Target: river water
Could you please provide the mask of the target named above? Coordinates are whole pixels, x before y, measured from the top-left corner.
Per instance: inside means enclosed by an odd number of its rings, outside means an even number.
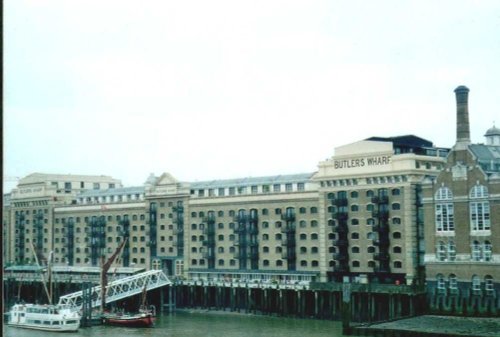
[[[256,315],[252,315],[223,312],[199,312],[182,311],[172,314],[164,314],[157,317],[155,328],[129,328],[106,326],[96,326],[88,328],[80,328],[78,332],[68,333],[47,332],[9,327],[4,326],[3,337],[59,337],[64,336],[93,337],[99,336],[114,337],[135,337],[139,336],[154,337],[255,337],[263,336],[270,337],[338,337],[344,336],[341,332],[341,323],[337,321],[286,318]]]

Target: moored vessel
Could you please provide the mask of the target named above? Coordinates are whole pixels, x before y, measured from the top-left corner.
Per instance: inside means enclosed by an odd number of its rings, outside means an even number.
[[[77,331],[80,326],[80,320],[81,318],[78,312],[72,310],[68,307],[63,307],[56,305],[21,304],[15,304],[9,312],[9,315],[7,325],[15,327],[33,329],[39,330],[61,332],[66,332]]]
[[[103,313],[103,320],[104,324],[109,325],[121,326],[132,327],[150,327],[154,326],[155,314],[154,306],[153,309],[145,310],[147,309],[142,309],[137,313]]]

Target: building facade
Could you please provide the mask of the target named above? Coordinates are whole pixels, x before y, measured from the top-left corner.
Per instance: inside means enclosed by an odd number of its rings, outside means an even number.
[[[435,148],[431,142],[414,136],[387,138],[376,137],[336,148],[334,156],[319,164],[318,171],[311,173],[186,183],[178,181],[168,173],[149,177],[142,187],[122,187],[120,181],[110,177],[33,174],[21,180],[10,196],[10,203],[4,204],[4,225],[10,239],[4,252],[5,264],[34,263],[35,256],[43,262],[51,253],[55,265],[98,266],[102,255],[110,256],[123,240],[127,241],[115,265],[127,267],[163,268],[169,275],[194,279],[232,279],[264,282],[283,281],[343,281],[346,277],[357,282],[397,283],[416,284],[422,277],[423,235],[420,196],[422,182],[428,177],[436,177],[443,167],[448,149]]]
[[[500,130],[494,127],[486,132],[486,144],[472,144],[470,139],[468,99],[469,89],[461,85],[455,90],[457,106],[457,137],[455,146],[451,150],[444,168],[436,178],[429,178],[424,186],[425,240],[426,246],[425,251],[426,275],[429,301],[434,310],[459,313],[464,312],[496,312],[500,307],[499,297],[500,281]]]

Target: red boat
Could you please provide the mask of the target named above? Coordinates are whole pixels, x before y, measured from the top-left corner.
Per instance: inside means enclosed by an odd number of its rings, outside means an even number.
[[[103,318],[104,324],[109,325],[131,327],[151,327],[154,325],[155,315],[154,310],[141,310],[137,313],[132,314],[124,313],[104,313]]]

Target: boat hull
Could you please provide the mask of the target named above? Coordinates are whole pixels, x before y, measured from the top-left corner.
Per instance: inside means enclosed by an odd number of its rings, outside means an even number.
[[[43,326],[39,325],[31,324],[23,324],[7,323],[7,325],[12,327],[28,329],[45,331],[58,332],[76,332],[79,328],[80,324],[74,324],[72,325],[68,324],[62,327]]]
[[[152,327],[154,324],[154,316],[145,314],[147,315],[141,314],[143,315],[133,315],[127,316],[129,315],[117,316],[110,316],[104,317],[104,324],[109,325],[117,326],[136,327]]]

